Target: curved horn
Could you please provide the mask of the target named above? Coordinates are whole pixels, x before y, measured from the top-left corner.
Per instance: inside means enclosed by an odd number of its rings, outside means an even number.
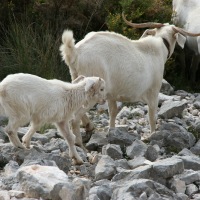
[[[141,23],[137,24],[138,23],[133,23],[127,20],[124,15],[124,11],[122,14],[122,17],[125,23],[130,26],[134,28],[159,28],[164,26],[164,24],[160,23],[149,22],[145,23]]]
[[[193,37],[200,36],[200,33],[194,33],[188,32],[184,30],[181,28],[177,27],[173,27],[173,30],[176,32],[178,32],[185,36],[189,36]]]

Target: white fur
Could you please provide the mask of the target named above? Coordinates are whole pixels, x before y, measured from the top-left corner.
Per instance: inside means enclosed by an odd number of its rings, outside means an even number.
[[[181,26],[187,31],[191,32],[196,33],[200,32],[200,0],[173,0],[173,11],[172,20],[175,25],[177,25]],[[200,42],[200,36],[198,37],[191,37],[187,36],[187,40],[186,44],[194,53],[192,60],[191,67],[190,65],[191,77],[191,82],[195,82],[196,73],[198,69],[198,66],[200,62],[200,45],[199,40]]]
[[[79,81],[75,81],[75,83],[68,83],[58,80],[47,80],[34,75],[21,73],[19,74],[8,75],[0,84],[0,103],[4,109],[6,116],[10,119],[5,130],[14,146],[23,148],[24,147],[17,136],[18,127],[22,126],[29,122],[31,125],[29,130],[25,135],[22,140],[27,149],[30,145],[30,141],[32,136],[40,127],[46,123],[54,123],[67,141],[69,145],[70,156],[76,160],[74,161],[78,164],[82,163],[82,160],[78,154],[74,145],[75,141],[75,137],[71,132],[69,126],[69,122],[78,111],[84,106],[88,106],[92,102],[102,102],[105,98],[105,81],[97,77],[78,77]],[[87,92],[85,89],[87,84]]]
[[[132,102],[141,101],[147,103],[149,107],[149,117],[151,129],[151,133],[155,130],[157,105],[158,101],[158,95],[161,85],[163,77],[164,65],[167,59],[169,53],[164,43],[162,38],[165,38],[168,42],[170,46],[170,57],[174,50],[176,40],[175,33],[173,29],[174,25],[165,25],[164,27],[157,29],[146,30],[139,40],[131,40],[119,34],[112,32],[92,32],[86,35],[86,37],[75,45],[72,32],[67,30],[63,32],[62,39],[63,43],[60,48],[61,54],[66,63],[69,67],[72,79],[74,79],[81,74],[87,76],[98,76],[104,79],[106,83],[106,87],[110,118],[110,127],[114,127],[116,116],[118,111],[116,101],[125,102],[123,101]]]

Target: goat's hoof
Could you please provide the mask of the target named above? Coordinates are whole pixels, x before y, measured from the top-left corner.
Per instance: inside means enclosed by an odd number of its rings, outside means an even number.
[[[73,159],[73,163],[71,164],[76,165],[82,165],[84,162],[81,160]]]

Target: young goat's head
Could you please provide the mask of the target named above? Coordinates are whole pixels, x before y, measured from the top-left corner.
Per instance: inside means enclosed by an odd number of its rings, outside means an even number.
[[[104,104],[105,103],[106,95],[105,86],[105,82],[102,78],[96,77],[86,77],[82,75],[78,76],[72,83],[77,83],[81,81],[84,81],[85,83],[85,90],[87,98],[87,101],[92,101],[100,104]]]

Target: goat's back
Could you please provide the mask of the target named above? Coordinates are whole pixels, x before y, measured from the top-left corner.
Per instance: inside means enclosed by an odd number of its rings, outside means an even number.
[[[141,97],[149,88],[154,87],[159,88],[164,68],[164,59],[162,59],[162,42],[160,38],[149,37],[134,41],[130,40],[127,38],[118,34],[110,32],[102,32],[94,33],[94,32],[87,35],[84,40],[81,41],[75,45],[77,58],[75,62],[70,65],[71,72],[76,71],[76,73],[88,76],[98,76],[102,78],[106,81],[106,88],[108,92],[108,96],[114,99],[122,101],[135,101],[140,100]]]

